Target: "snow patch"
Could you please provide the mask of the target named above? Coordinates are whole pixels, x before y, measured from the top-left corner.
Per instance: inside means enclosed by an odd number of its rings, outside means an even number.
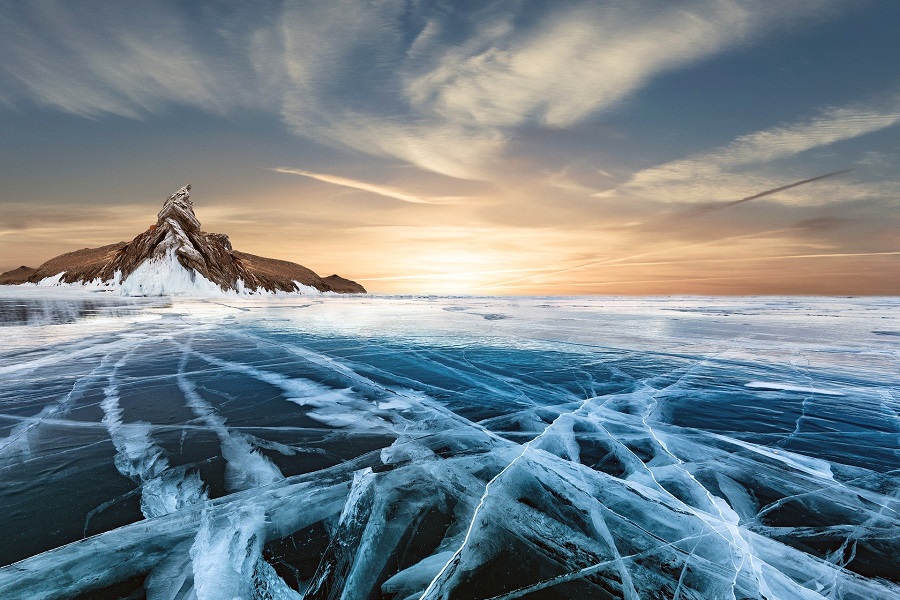
[[[260,288],[255,289],[247,288],[243,280],[237,281],[235,290],[224,290],[217,284],[204,277],[192,269],[185,268],[179,261],[175,250],[170,248],[163,259],[145,261],[120,284],[119,289],[122,296],[175,296],[208,297],[260,295],[322,295],[316,288],[295,281],[297,292],[270,291]],[[117,278],[121,276],[117,272]]]
[[[89,291],[114,291],[119,289],[119,280],[122,274],[117,271],[113,280],[104,280],[97,278],[90,281],[76,281],[71,283],[63,282],[62,279],[65,275],[65,272],[61,272],[56,275],[43,278],[39,282],[35,283],[26,282],[18,285],[24,286],[45,287],[56,287],[82,289]]]
[[[310,295],[320,295],[323,293],[315,288],[311,286],[306,285],[294,279],[293,282],[297,287],[297,291],[291,294]],[[243,282],[240,283],[243,284]]]
[[[184,268],[178,260],[174,250],[169,248],[164,258],[146,261],[140,264],[124,281],[121,285],[120,292],[123,296],[142,296],[187,295],[196,296],[221,295],[223,292],[220,286],[207,279],[195,271]]]
[[[170,296],[208,297],[261,295],[259,296],[320,296],[324,293],[313,287],[294,280],[296,291],[270,291],[263,288],[248,288],[243,280],[238,279],[235,290],[226,290],[195,271],[184,267],[179,261],[174,247],[170,247],[163,259],[154,259],[143,262],[123,281],[121,271],[116,271],[113,279],[107,280],[95,279],[90,281],[62,282],[65,272],[44,278],[37,283],[24,283],[23,286],[68,288],[90,291],[118,291],[120,295],[130,297]]]
[[[65,272],[61,272],[56,275],[43,278],[37,284],[37,286],[42,287],[49,287],[63,285],[61,281],[62,277],[64,276]]]

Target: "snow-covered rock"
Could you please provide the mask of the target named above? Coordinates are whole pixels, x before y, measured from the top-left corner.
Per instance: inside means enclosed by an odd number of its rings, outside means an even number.
[[[205,295],[227,293],[318,293],[332,291],[343,293],[366,293],[360,284],[335,276],[330,276],[331,284],[309,269],[295,263],[256,256],[234,250],[226,234],[204,232],[194,212],[190,195],[191,185],[186,185],[167,198],[157,216],[157,222],[131,241],[95,248],[85,248],[56,257],[44,263],[27,280],[40,286],[83,285],[101,289],[117,288],[123,295]]]

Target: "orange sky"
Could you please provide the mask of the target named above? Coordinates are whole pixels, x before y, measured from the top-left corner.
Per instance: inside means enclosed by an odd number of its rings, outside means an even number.
[[[360,281],[371,291],[392,293],[553,295],[558,294],[897,294],[900,277],[900,252],[896,248],[892,223],[884,226],[875,221],[848,222],[832,217],[820,206],[741,205],[708,213],[623,208],[599,222],[578,222],[579,212],[562,208],[551,216],[524,202],[515,223],[498,223],[490,210],[490,197],[433,204],[389,201],[394,206],[372,206],[371,193],[298,178],[302,207],[293,196],[255,199],[263,208],[244,207],[237,199],[215,202],[206,198],[202,186],[194,185],[195,210],[206,230],[229,233],[236,249],[300,262],[325,276],[334,272]],[[4,270],[22,263],[33,265],[64,251],[130,239],[155,220],[156,206],[149,201],[125,207],[91,206],[86,212],[95,218],[77,220],[64,206],[48,209],[49,218],[34,214],[27,228],[0,232],[0,255],[5,259]],[[502,208],[507,204],[499,198],[492,206]],[[843,238],[854,241],[849,249]]]

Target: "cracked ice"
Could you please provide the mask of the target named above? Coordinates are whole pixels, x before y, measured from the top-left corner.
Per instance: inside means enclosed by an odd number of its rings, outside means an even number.
[[[4,535],[0,543],[0,598],[296,599],[472,599],[669,598],[690,599],[899,598],[900,588],[900,301],[895,299],[703,298],[301,298],[138,300],[70,290],[3,289],[0,294],[0,494]]]

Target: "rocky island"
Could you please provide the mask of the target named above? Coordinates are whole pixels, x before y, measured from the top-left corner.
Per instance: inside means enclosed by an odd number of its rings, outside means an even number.
[[[336,275],[323,278],[308,268],[292,262],[258,256],[234,250],[227,234],[202,232],[190,198],[191,185],[187,185],[168,197],[158,215],[157,222],[131,241],[73,251],[50,259],[36,269],[23,266],[0,275],[0,284],[83,284],[119,289],[123,295],[144,296],[212,292],[264,293],[312,291],[346,293],[367,293],[360,284]]]

